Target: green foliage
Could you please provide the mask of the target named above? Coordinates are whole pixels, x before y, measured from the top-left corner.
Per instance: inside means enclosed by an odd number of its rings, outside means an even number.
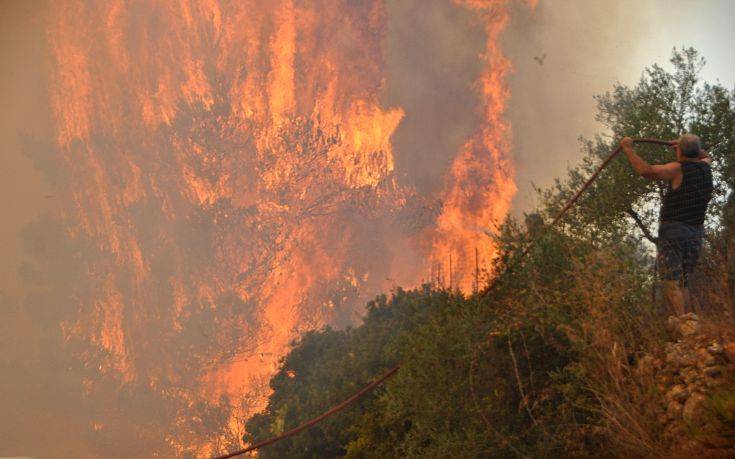
[[[447,292],[432,291],[427,287],[420,290],[408,292],[398,289],[389,301],[384,295],[369,303],[363,326],[339,331],[328,328],[320,332],[312,332],[305,335],[285,358],[279,371],[270,382],[274,392],[264,413],[255,416],[248,421],[247,429],[250,434],[246,441],[258,440],[278,434],[322,413],[326,407],[334,406],[357,391],[373,379],[410,355],[412,348],[407,345],[407,336],[431,317],[436,309],[447,303],[449,296]],[[374,400],[368,397],[360,402],[358,406],[338,414],[301,435],[277,444],[263,452],[264,457],[324,457],[344,454],[348,443],[357,437],[351,426],[359,424],[364,414],[373,411]]]
[[[330,329],[306,334],[283,360],[281,370],[270,380],[273,393],[264,412],[249,419],[247,442],[260,441],[294,427],[337,404],[398,362],[403,362],[399,374],[355,405],[304,433],[262,450],[262,457],[534,457],[645,456],[664,449],[649,407],[655,391],[630,379],[630,366],[642,352],[656,348],[663,340],[662,320],[651,296],[653,278],[646,264],[650,250],[631,234],[634,214],[642,225],[651,225],[657,209],[651,204],[663,189],[636,176],[622,158],[611,165],[560,228],[548,228],[537,218],[528,229],[511,220],[502,227],[495,270],[504,274],[487,294],[469,296],[425,287],[412,291],[397,290],[390,299],[383,296],[370,303],[363,325],[339,331]],[[699,85],[697,74],[703,63],[694,50],[674,51],[672,73],[653,65],[634,88],[619,85],[599,99],[599,119],[609,127],[612,138],[600,136],[583,144],[584,160],[568,177],[546,192],[539,213],[547,222],[615,146],[611,139],[625,136],[673,138],[688,130],[699,133],[714,159],[720,202],[711,220],[714,237],[723,221],[725,197],[733,187],[734,94],[718,85]],[[672,160],[672,153],[661,148],[639,148],[653,163]]]
[[[343,331],[327,330],[306,334],[287,357],[271,384],[274,391],[266,411],[250,419],[248,441],[262,440],[297,425],[340,402],[398,361],[404,362],[398,376],[358,404],[302,434],[262,450],[263,457],[449,457],[460,451],[467,457],[533,455],[585,454],[585,446],[599,441],[575,426],[595,424],[594,399],[584,388],[589,378],[584,359],[598,356],[587,351],[606,347],[614,335],[624,348],[640,348],[644,340],[653,336],[632,333],[652,313],[632,245],[615,254],[597,252],[589,245],[558,234],[545,239],[487,296],[464,297],[460,294],[425,289],[408,292],[398,290],[389,301],[382,297],[370,304],[364,325]],[[517,242],[519,234],[507,226],[505,240]],[[569,261],[572,253],[585,262]]]

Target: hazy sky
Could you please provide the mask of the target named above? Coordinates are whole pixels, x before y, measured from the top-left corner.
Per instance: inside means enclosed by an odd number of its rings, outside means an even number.
[[[513,123],[519,192],[516,199],[516,212],[527,209],[536,201],[531,183],[546,187],[579,159],[578,136],[589,137],[602,129],[594,120],[596,106],[592,96],[610,90],[615,83],[634,84],[640,78],[645,67],[657,63],[667,68],[673,47],[693,46],[706,58],[707,64],[702,74],[704,79],[711,82],[719,81],[731,89],[735,83],[735,63],[731,46],[735,41],[735,1],[729,0],[552,0],[541,0],[533,13],[520,6],[505,36],[506,51],[513,61],[516,70],[510,78],[512,97],[509,108],[509,116]],[[532,57],[548,53],[543,66],[538,65]]]
[[[735,42],[735,1],[729,0],[647,0],[646,4],[651,18],[655,18],[655,22],[651,21],[651,26],[642,28],[641,35],[633,61],[641,66],[649,62],[665,60],[670,53],[670,48],[675,44],[692,46],[701,51],[709,62],[702,73],[705,79],[711,81],[719,80],[730,88],[735,84],[735,52],[732,47]]]

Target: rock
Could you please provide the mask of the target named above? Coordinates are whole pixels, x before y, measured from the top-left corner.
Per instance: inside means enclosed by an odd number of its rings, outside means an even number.
[[[707,388],[714,388],[722,386],[725,382],[723,379],[719,377],[715,378],[710,377],[706,377],[704,382]]]
[[[680,321],[681,320],[691,321],[695,321],[699,322],[699,318],[696,313],[690,312],[689,312],[679,316]]]
[[[696,369],[691,367],[686,367],[682,372],[682,379],[685,384],[690,385],[694,383],[701,378],[700,374],[698,373]]]
[[[698,384],[694,383],[687,385],[686,388],[687,394],[692,394],[699,391],[700,388]]]
[[[684,419],[688,422],[694,422],[700,418],[704,410],[704,405],[706,400],[705,396],[699,393],[692,393],[685,404],[682,411],[682,415]]]
[[[713,366],[717,364],[718,359],[707,350],[707,349],[703,347],[696,350],[696,354],[698,359],[697,362],[697,366],[702,369],[709,366]]]
[[[672,381],[677,378],[679,373],[678,369],[671,366],[667,364],[658,372],[658,376],[660,377],[662,381],[666,380],[667,381]]]
[[[679,328],[679,330],[682,336],[691,336],[697,334],[701,329],[701,325],[697,318],[697,320],[687,320],[682,322]]]
[[[712,366],[704,369],[704,374],[712,378],[718,378],[722,373],[721,368],[716,366]]]
[[[707,351],[713,356],[718,356],[723,354],[724,350],[723,346],[718,342],[714,341],[707,347]]]
[[[686,388],[682,385],[678,384],[672,387],[666,394],[665,397],[667,401],[675,401],[680,403],[684,403],[688,397],[688,393]]]
[[[701,324],[697,315],[693,313],[688,313],[678,317],[670,316],[667,320],[667,325],[670,331],[680,336],[687,337],[698,333],[701,329]]]
[[[696,365],[697,361],[697,355],[689,349],[686,348],[680,345],[673,345],[667,348],[666,358],[667,362],[673,365],[674,367],[679,368]]]

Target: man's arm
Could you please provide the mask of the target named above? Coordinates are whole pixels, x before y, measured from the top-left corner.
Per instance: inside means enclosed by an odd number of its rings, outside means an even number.
[[[632,167],[641,176],[648,179],[661,180],[674,180],[681,171],[681,165],[677,162],[673,162],[662,165],[651,165],[635,153],[633,149],[633,142],[630,137],[626,137],[621,140],[621,146]]]

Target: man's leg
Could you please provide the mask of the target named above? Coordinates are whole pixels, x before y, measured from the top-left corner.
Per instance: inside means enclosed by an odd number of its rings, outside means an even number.
[[[683,287],[685,290],[685,297],[687,304],[688,312],[694,312],[700,315],[702,314],[701,301],[693,301],[688,289],[689,283],[695,268],[699,261],[702,249],[704,233],[702,227],[690,227],[691,233],[685,244],[685,249],[682,255],[683,279]]]
[[[657,247],[658,253],[659,274],[662,281],[663,292],[666,305],[669,313],[678,316],[685,314],[686,310],[686,299],[681,287],[683,272],[681,235],[681,229],[679,224],[663,224],[659,229],[659,235]]]

